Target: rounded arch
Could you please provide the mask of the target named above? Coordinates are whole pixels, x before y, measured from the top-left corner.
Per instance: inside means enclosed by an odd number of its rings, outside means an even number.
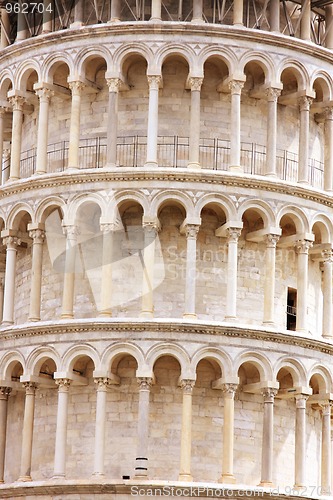
[[[238,210],[238,215],[237,219],[241,220],[245,212],[250,209],[258,213],[263,220],[265,228],[276,225],[275,215],[270,205],[264,201],[255,199],[251,199],[243,201],[240,206]]]
[[[237,215],[237,211],[235,206],[233,202],[226,196],[218,194],[206,194],[199,199],[195,205],[194,210],[194,216],[199,218],[202,211],[208,204],[214,205],[224,211],[226,215],[227,221],[231,220],[234,221],[238,219]]]
[[[193,49],[189,45],[171,44],[166,46],[162,46],[155,55],[155,61],[154,66],[158,72],[159,75],[162,71],[162,67],[167,58],[174,57],[179,57],[184,59],[189,68],[189,75],[194,76],[203,76],[203,72],[201,70],[200,74],[196,65],[196,55]]]
[[[66,222],[74,223],[78,216],[79,211],[85,205],[93,204],[98,206],[101,212],[101,216],[106,216],[106,201],[104,196],[100,193],[95,192],[93,193],[80,193],[76,195],[69,201],[68,206],[67,212],[68,222],[66,219]]]
[[[54,361],[57,372],[59,369],[61,364],[61,360],[59,355],[57,351],[53,347],[49,346],[45,347],[46,346],[41,346],[31,352],[27,359],[26,364],[26,369],[27,373],[32,374],[37,376],[38,375],[43,364],[47,359],[51,359]]]
[[[21,203],[16,204],[9,214],[7,220],[7,225],[6,229],[10,229],[17,230],[18,228],[19,223],[24,214],[28,214],[31,218],[31,222],[35,222],[34,216],[34,212],[32,208],[29,204],[24,202],[19,202]]]
[[[286,215],[290,217],[294,223],[296,228],[296,232],[299,234],[304,233],[309,233],[310,229],[309,222],[307,217],[303,210],[298,207],[289,205],[282,207],[278,213],[276,219],[277,225],[280,225],[282,217]]]
[[[0,98],[6,100],[7,98],[7,92],[9,91],[10,87],[14,88],[14,76],[10,68],[5,68],[7,69],[2,70],[0,74]]]
[[[176,202],[181,205],[185,212],[185,218],[194,215],[194,209],[193,202],[189,195],[180,191],[172,190],[166,190],[159,193],[151,200],[150,216],[157,216],[162,207],[168,203]]]
[[[146,366],[143,351],[139,347],[134,344],[130,343],[118,343],[105,349],[101,356],[101,361],[100,366],[97,368],[101,370],[109,371],[115,359],[122,355],[126,356],[127,355],[132,356],[136,360],[138,368],[138,373],[145,369]]]
[[[289,372],[292,378],[294,387],[302,386],[306,386],[307,384],[306,370],[304,366],[300,361],[295,359],[288,356],[284,356],[279,359],[274,366],[274,380],[277,380],[277,377],[280,370],[284,368]]]
[[[254,352],[250,351],[246,351],[239,354],[234,361],[234,369],[237,374],[240,367],[246,363],[254,365],[257,369],[259,373],[260,379],[261,382],[266,381],[273,381],[273,370],[270,362],[268,358],[261,354]]]
[[[316,92],[316,101],[321,101],[323,102],[332,100],[333,92],[333,80],[329,74],[321,70],[316,70],[311,77],[310,84],[311,88]]]
[[[75,72],[79,75],[86,76],[87,64],[95,59],[103,59],[106,66],[106,70],[110,69],[112,59],[111,54],[107,46],[103,45],[93,46],[88,49],[82,49],[76,56],[74,62]]]
[[[136,203],[141,206],[144,215],[149,215],[149,209],[150,205],[148,200],[144,194],[137,192],[133,190],[127,190],[125,191],[121,191],[115,194],[113,200],[109,203],[108,208],[108,214],[112,219],[116,216],[123,205],[130,203]]]
[[[175,344],[165,343],[161,343],[154,346],[147,352],[146,357],[146,362],[149,368],[153,371],[154,365],[159,358],[163,356],[170,356],[176,358],[180,365],[181,369],[181,377],[184,379],[195,379],[195,372],[192,372],[191,367],[190,359],[187,353],[184,348],[179,346]]]
[[[190,368],[191,372],[196,372],[199,362],[204,359],[211,359],[215,361],[219,365],[223,378],[226,379],[237,376],[233,373],[232,361],[228,354],[222,350],[217,348],[209,347],[204,347],[197,350],[193,356],[192,356]]]
[[[75,76],[74,68],[74,64],[73,60],[68,52],[65,51],[60,53],[58,52],[48,55],[45,60],[42,67],[42,77],[45,82],[53,84],[54,78],[54,74],[58,68],[62,65],[66,65],[68,69],[69,75]]]
[[[333,224],[331,220],[327,216],[323,214],[316,214],[310,222],[310,230],[317,236],[317,231],[320,235],[320,243],[333,243]],[[316,236],[316,241],[318,239]]]
[[[15,77],[15,88],[21,91],[25,91],[27,90],[26,86],[29,78],[34,71],[36,72],[37,76],[37,81],[41,81],[41,69],[36,59],[30,59],[22,62],[19,66],[16,72]]]
[[[19,363],[22,368],[24,374],[26,370],[26,363],[23,354],[18,351],[14,350],[6,353],[2,358],[0,362],[0,380],[6,380],[10,381],[11,377],[12,371],[16,364]]]
[[[310,90],[310,82],[309,75],[307,70],[302,63],[299,62],[292,59],[285,59],[277,68],[277,77],[283,84],[282,78],[283,72],[287,71],[289,73],[296,79],[297,83],[297,90],[301,91],[302,90]]]
[[[100,358],[98,353],[96,349],[90,345],[86,344],[79,344],[68,349],[64,355],[62,360],[61,367],[61,371],[72,372],[75,362],[80,358],[85,356],[91,359],[93,363],[95,368],[100,365]]]
[[[240,73],[238,60],[234,52],[228,48],[215,45],[209,45],[203,49],[200,53],[198,57],[197,64],[198,68],[202,68],[202,71],[207,60],[213,58],[219,60],[227,66],[228,71],[228,75],[232,75]]]
[[[120,46],[115,52],[113,56],[113,66],[111,70],[116,76],[123,75],[126,81],[126,73],[128,62],[136,58],[142,58],[145,60],[148,70],[152,65],[152,61],[154,60],[154,56],[152,52],[148,47],[143,44],[136,43],[132,43],[130,47],[126,44]]]
[[[330,393],[332,390],[332,373],[325,367],[317,363],[309,370],[307,378],[307,384],[310,386],[311,379],[314,377],[317,378],[316,382],[318,385],[319,393]]]
[[[245,67],[249,64],[255,64],[259,66],[262,70],[264,74],[265,78],[265,83],[270,83],[276,80],[275,70],[275,66],[273,61],[271,57],[268,53],[254,51],[250,51],[243,55],[240,59],[239,64],[241,72],[245,73]]]
[[[61,197],[57,196],[53,196],[42,200],[38,205],[35,212],[35,219],[37,223],[44,223],[46,218],[48,217],[53,210],[60,209],[63,218],[66,213],[66,203]]]

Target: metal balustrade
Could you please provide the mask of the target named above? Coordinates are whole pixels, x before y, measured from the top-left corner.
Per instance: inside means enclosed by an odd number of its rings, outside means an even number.
[[[189,153],[189,138],[176,136],[158,136],[158,166],[165,168],[187,168]],[[200,139],[199,150],[199,160],[203,169],[227,171],[229,166],[230,142],[225,139],[212,138]],[[127,136],[118,138],[117,149],[117,164],[121,167],[133,168],[143,166],[146,159],[147,136]],[[83,169],[105,167],[107,159],[107,137],[97,137],[88,139],[81,139],[79,146],[79,163],[78,168]],[[259,175],[265,175],[266,151],[265,146],[252,143],[241,142],[241,164],[246,174]],[[48,145],[47,156],[47,173],[53,173],[62,171],[68,167],[68,157],[69,141],[63,141]],[[289,151],[277,149],[277,178],[292,182],[297,182],[298,158],[297,154]],[[28,178],[36,172],[36,147],[21,153],[20,178]],[[324,174],[323,163],[315,159],[309,159],[309,183],[314,187],[323,189],[323,180]],[[9,160],[3,163],[3,179],[8,178]]]

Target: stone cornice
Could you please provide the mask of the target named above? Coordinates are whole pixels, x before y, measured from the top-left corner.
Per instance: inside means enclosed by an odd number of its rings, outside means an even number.
[[[78,41],[89,37],[90,42],[94,38],[99,39],[104,36],[113,38],[117,35],[123,36],[133,35],[136,40],[143,35],[169,35],[173,36],[188,35],[194,35],[208,37],[235,39],[238,46],[240,41],[251,42],[251,48],[256,43],[266,44],[275,47],[294,50],[329,63],[333,63],[333,54],[331,50],[297,38],[255,29],[234,27],[236,26],[207,23],[200,24],[181,22],[164,22],[156,24],[146,21],[138,21],[134,22],[122,22],[111,25],[107,23],[97,25],[82,27],[78,29],[68,29],[50,33],[18,42],[5,48],[0,51],[0,64],[12,58],[16,58],[27,50],[40,48],[49,53],[49,47],[54,47],[54,42],[60,38],[62,42],[74,40]]]
[[[265,191],[283,194],[308,200],[333,208],[333,196],[329,193],[301,184],[292,184],[285,181],[244,174],[233,174],[229,172],[204,169],[197,171],[193,171],[185,169],[170,169],[160,168],[149,170],[139,167],[134,168],[100,169],[78,170],[75,174],[63,172],[55,174],[50,174],[33,177],[6,184],[0,188],[0,199],[6,201],[11,196],[15,196],[21,193],[38,190],[40,196],[40,190],[62,186],[103,183],[103,189],[105,189],[105,183],[110,182],[114,188],[114,182],[122,182],[126,185],[130,182],[150,181],[173,182],[188,182],[200,184],[219,185]]]
[[[98,318],[65,321],[29,323],[20,325],[1,328],[0,333],[0,341],[13,341],[17,339],[66,334],[66,340],[68,340],[68,334],[105,333],[109,339],[111,333],[130,333],[139,337],[141,333],[157,334],[159,338],[165,339],[165,335],[174,333],[181,334],[241,338],[270,343],[293,346],[333,355],[333,343],[328,343],[314,338],[302,336],[294,332],[286,333],[277,330],[243,324],[225,323],[183,320],[158,320],[149,320],[123,319],[113,318],[102,320]]]

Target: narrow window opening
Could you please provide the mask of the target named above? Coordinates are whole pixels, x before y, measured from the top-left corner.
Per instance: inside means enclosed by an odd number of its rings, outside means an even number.
[[[296,329],[296,316],[297,290],[292,288],[288,288],[287,295],[287,330],[295,331]]]

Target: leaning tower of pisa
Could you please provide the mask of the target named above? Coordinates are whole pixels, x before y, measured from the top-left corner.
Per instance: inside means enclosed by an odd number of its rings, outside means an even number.
[[[333,400],[333,315],[332,302],[333,220],[333,5],[330,1],[228,0],[79,0],[76,4],[47,0],[42,4],[2,2],[0,65],[0,156],[2,160],[0,278],[0,498],[53,500],[119,500],[156,495],[241,498],[245,496],[318,498],[331,495],[332,475],[331,407]]]

